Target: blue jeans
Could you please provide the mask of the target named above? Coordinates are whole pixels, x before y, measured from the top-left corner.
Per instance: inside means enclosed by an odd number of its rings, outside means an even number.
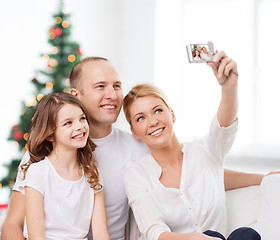
[[[231,233],[227,239],[228,240],[261,240],[261,238],[260,236],[254,229],[246,227],[242,227],[235,230]],[[217,237],[221,239],[226,240],[226,239],[223,235],[218,232],[208,230],[203,233],[206,235],[214,237]]]

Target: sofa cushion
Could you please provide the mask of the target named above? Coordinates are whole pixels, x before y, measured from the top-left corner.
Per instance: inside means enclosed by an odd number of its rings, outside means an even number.
[[[260,204],[261,195],[260,190],[260,186],[252,186],[226,191],[226,202],[228,218],[228,235],[234,230],[240,227],[249,226],[255,228],[257,221],[258,211]]]
[[[260,207],[257,219],[258,221],[257,225],[257,229],[260,233],[262,237],[262,240],[267,240],[278,239],[279,231],[280,206],[280,174],[272,174],[274,175],[269,175],[264,178],[261,184],[260,188],[262,196],[261,201]]]

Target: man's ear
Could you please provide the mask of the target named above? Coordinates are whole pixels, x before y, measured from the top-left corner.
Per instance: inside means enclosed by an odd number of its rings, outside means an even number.
[[[78,97],[80,93],[79,90],[78,90],[75,88],[71,88],[70,92],[73,96]]]
[[[172,121],[174,124],[176,122],[176,118],[175,114],[173,110],[169,110],[171,111]]]
[[[131,125],[130,129],[132,134],[135,139],[141,139],[139,137],[135,132],[132,127]]]

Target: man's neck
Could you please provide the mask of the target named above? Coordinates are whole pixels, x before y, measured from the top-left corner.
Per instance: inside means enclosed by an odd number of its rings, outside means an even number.
[[[112,130],[112,124],[104,125],[96,125],[92,124],[91,126],[90,135],[91,138],[96,139],[103,138],[110,134]]]

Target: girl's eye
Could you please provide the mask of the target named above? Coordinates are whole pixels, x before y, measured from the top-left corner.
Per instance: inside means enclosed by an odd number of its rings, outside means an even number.
[[[144,120],[144,117],[142,116],[136,119],[138,120],[135,121],[139,122]]]
[[[66,126],[72,124],[72,122],[70,121],[67,122],[63,125]]]
[[[83,121],[87,119],[85,118],[87,117],[83,116],[79,119]]]
[[[154,112],[157,114],[161,113],[163,110],[162,109],[158,109]]]

